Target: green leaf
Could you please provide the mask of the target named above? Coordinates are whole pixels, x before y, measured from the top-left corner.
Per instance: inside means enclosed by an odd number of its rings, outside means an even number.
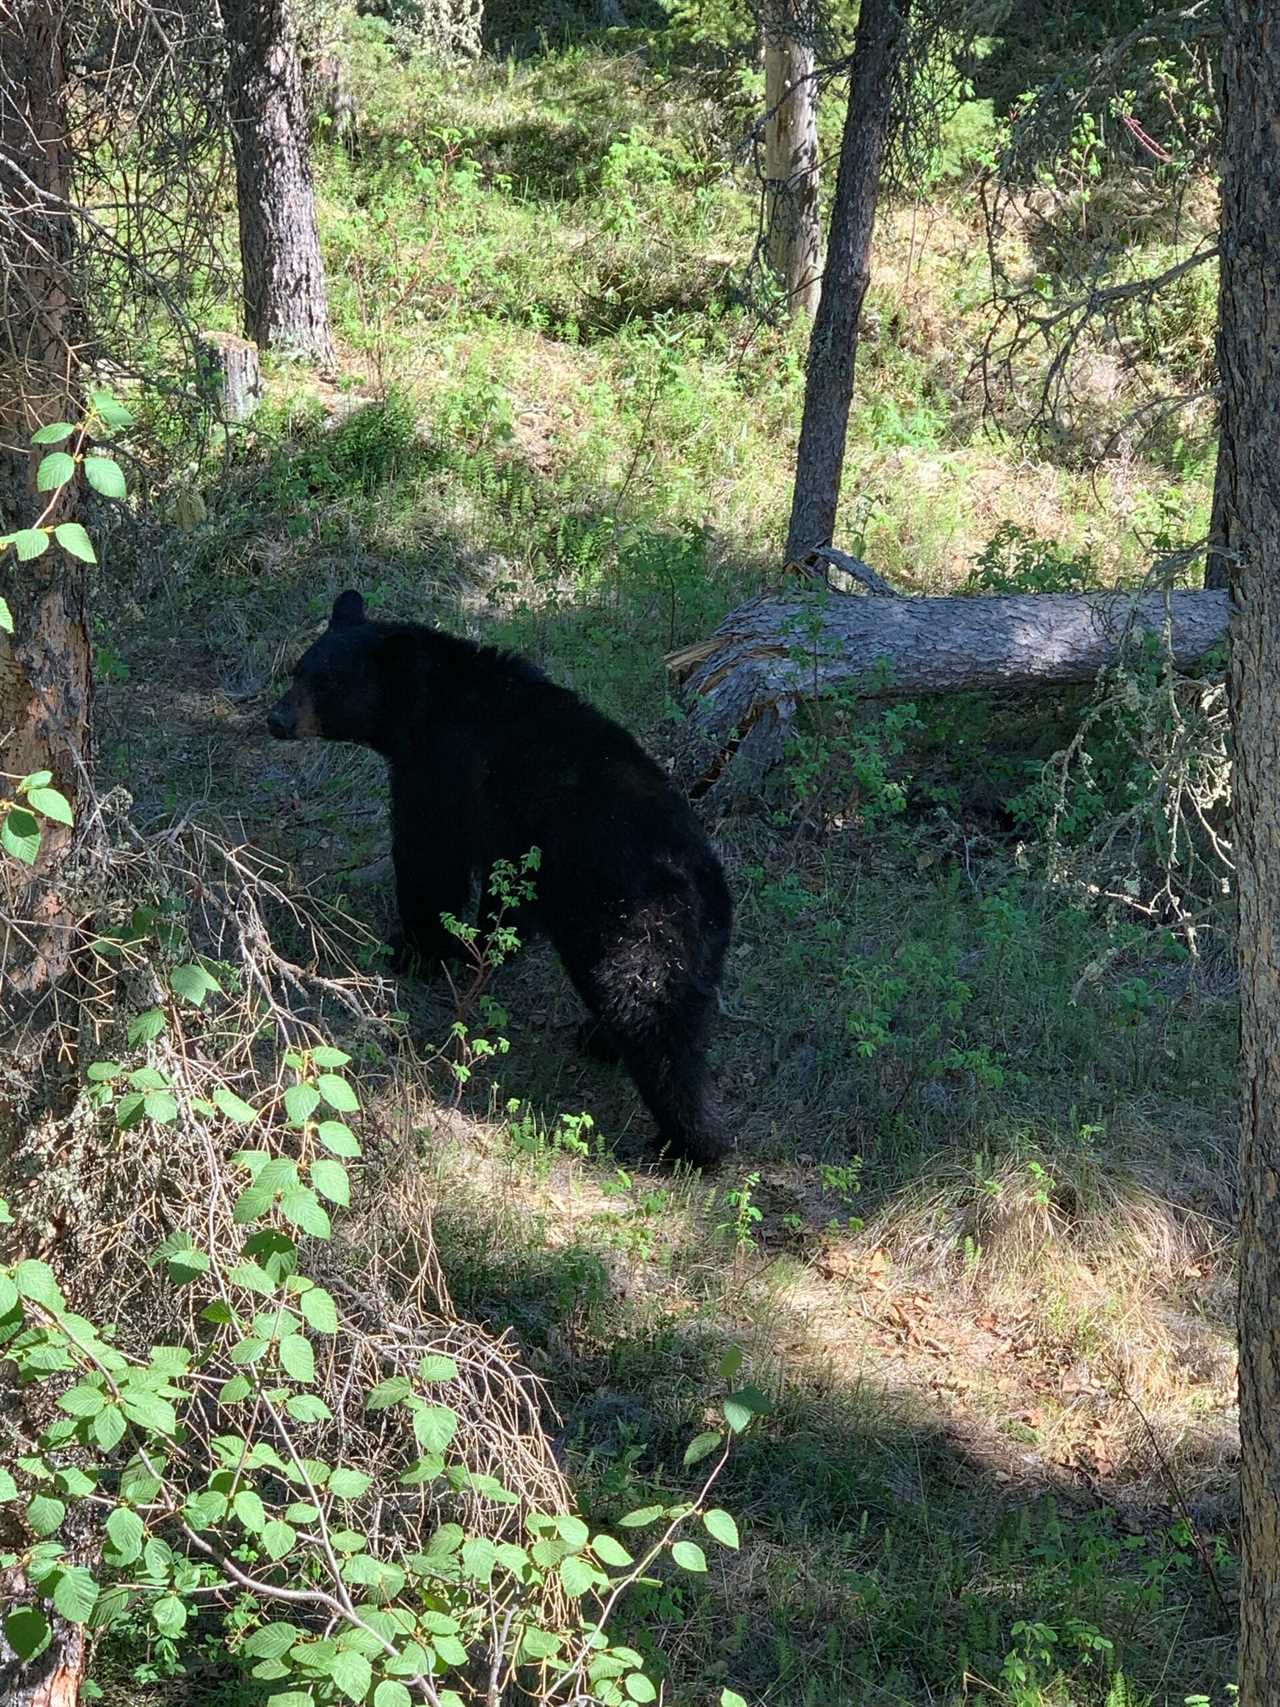
[[[585,1546],[589,1538],[589,1531],[587,1525],[575,1516],[568,1514],[559,1514],[554,1520],[554,1526],[561,1539],[576,1550]]]
[[[178,1596],[170,1594],[160,1597],[151,1608],[151,1620],[162,1634],[172,1637],[180,1635],[185,1627],[188,1615],[186,1605]]]
[[[97,1445],[104,1451],[111,1451],[125,1435],[127,1425],[124,1415],[117,1405],[112,1404],[106,1407],[90,1420],[89,1429]]]
[[[72,1565],[64,1568],[57,1580],[52,1591],[53,1603],[60,1614],[72,1624],[85,1624],[92,1613],[98,1597],[98,1585],[90,1572],[83,1567]]]
[[[90,392],[90,403],[103,423],[114,431],[132,425],[134,417],[128,408],[118,402],[111,393],[99,389]]]
[[[523,1632],[521,1644],[521,1657],[531,1661],[553,1658],[562,1646],[562,1639],[550,1632],[533,1627],[529,1627]]]
[[[64,1502],[39,1492],[29,1501],[25,1514],[26,1521],[34,1533],[43,1537],[53,1534],[59,1527],[65,1515],[66,1509]]]
[[[723,1439],[723,1432],[709,1431],[698,1435],[691,1441],[684,1454],[683,1463],[685,1467],[690,1467],[705,1458],[719,1447]]]
[[[0,596],[0,631],[12,634],[14,630],[12,615],[9,607],[4,598]]]
[[[396,1680],[387,1679],[379,1683],[373,1697],[374,1707],[412,1707],[412,1699],[407,1688]]]
[[[453,1440],[458,1424],[457,1414],[446,1406],[425,1406],[414,1410],[413,1425],[415,1437],[423,1453],[443,1453]]]
[[[16,1500],[19,1496],[19,1491],[16,1483],[10,1471],[0,1467],[0,1503],[6,1503]]]
[[[340,1499],[357,1499],[370,1487],[372,1478],[369,1474],[352,1468],[339,1467],[332,1472],[329,1482],[330,1492]]]
[[[314,1354],[309,1342],[303,1335],[291,1334],[281,1340],[279,1346],[279,1360],[283,1369],[296,1380],[308,1385],[315,1380]]]
[[[317,1135],[321,1143],[334,1154],[349,1158],[359,1157],[361,1153],[360,1146],[348,1127],[342,1122],[327,1119],[317,1125]]]
[[[238,1367],[249,1366],[259,1361],[269,1348],[270,1341],[259,1336],[247,1336],[236,1344],[230,1352],[230,1361]]]
[[[349,1650],[337,1652],[331,1663],[328,1674],[334,1685],[353,1701],[361,1702],[368,1691],[372,1680],[372,1669],[368,1660],[363,1656]]]
[[[28,1662],[40,1654],[47,1645],[51,1636],[50,1627],[43,1613],[35,1607],[20,1607],[5,1615],[4,1630],[7,1641],[21,1661]]]
[[[264,1549],[274,1562],[286,1557],[292,1550],[297,1540],[296,1531],[289,1524],[279,1519],[271,1519],[264,1526],[261,1538]]]
[[[442,1354],[429,1354],[421,1359],[418,1366],[418,1376],[425,1384],[455,1380],[458,1375],[458,1366],[453,1358]]]
[[[269,1296],[275,1294],[277,1282],[258,1263],[250,1261],[238,1264],[229,1271],[227,1277],[230,1282],[238,1286]]]
[[[118,464],[113,459],[96,455],[85,455],[83,463],[84,472],[88,484],[101,495],[115,499],[124,499],[127,494],[125,478]]]
[[[407,1377],[397,1375],[381,1381],[369,1394],[365,1402],[365,1409],[372,1411],[386,1409],[408,1397],[412,1390],[410,1382]]]
[[[158,1124],[164,1125],[172,1123],[176,1119],[178,1112],[178,1105],[176,1100],[168,1090],[156,1090],[145,1095],[143,1106],[146,1116]]]
[[[651,1681],[642,1672],[633,1672],[624,1679],[624,1686],[631,1699],[639,1703],[649,1703],[656,1699],[657,1692]]]
[[[74,823],[72,810],[64,795],[57,789],[45,786],[39,786],[28,789],[26,796],[28,803],[47,818],[69,826]]]
[[[720,1707],[748,1707],[745,1699],[735,1691],[725,1688],[722,1692],[720,1698]]]
[[[119,1063],[108,1061],[97,1061],[90,1064],[86,1070],[86,1078],[91,1082],[107,1082],[117,1076],[123,1069]]]
[[[695,1543],[687,1541],[675,1542],[672,1548],[672,1561],[683,1569],[692,1573],[706,1573],[707,1567],[702,1548]]]
[[[44,528],[20,529],[10,537],[15,548],[18,561],[23,562],[32,560],[46,553],[50,543],[50,533]]]
[[[326,1239],[330,1238],[331,1224],[328,1216],[312,1190],[299,1186],[283,1193],[280,1202],[281,1213],[292,1223],[311,1236]]]
[[[323,1073],[316,1079],[316,1088],[327,1104],[338,1113],[348,1113],[358,1111],[360,1104],[355,1092],[346,1080],[333,1073]]]
[[[97,560],[93,545],[84,527],[79,522],[66,522],[55,527],[54,536],[58,543],[68,554],[93,565]]]
[[[664,1515],[665,1507],[658,1505],[638,1509],[624,1516],[618,1520],[619,1526],[624,1528],[641,1527],[649,1525]]]
[[[84,1383],[80,1383],[60,1396],[57,1405],[69,1415],[79,1417],[89,1417],[97,1414],[108,1401],[100,1388]]]
[[[328,1406],[317,1395],[309,1393],[297,1393],[290,1396],[285,1403],[285,1411],[296,1422],[306,1424],[330,1420],[332,1414]]]
[[[712,1508],[704,1512],[702,1521],[709,1534],[723,1545],[737,1551],[740,1545],[739,1535],[735,1520],[729,1513],[719,1508]]]
[[[262,1499],[254,1489],[241,1487],[235,1494],[232,1501],[232,1510],[243,1526],[252,1533],[261,1533],[266,1522],[266,1514]]]
[[[269,1210],[274,1199],[274,1194],[271,1190],[251,1184],[240,1194],[233,1206],[233,1221],[240,1226],[253,1222]]]
[[[14,807],[9,810],[0,826],[0,846],[20,862],[29,866],[34,864],[39,852],[40,842],[40,831],[38,823],[31,813],[22,808]]]
[[[14,1309],[18,1302],[18,1289],[10,1276],[0,1273],[0,1319],[8,1316]]]
[[[37,471],[36,486],[38,492],[50,492],[64,485],[73,478],[75,471],[75,460],[70,454],[63,452],[52,452],[42,458]]]
[[[106,1523],[106,1531],[111,1544],[112,1552],[110,1562],[114,1565],[128,1565],[141,1555],[145,1533],[143,1522],[137,1514],[128,1508],[119,1507],[110,1514]]]
[[[756,1416],[768,1412],[768,1401],[756,1386],[747,1386],[738,1392],[728,1396],[723,1403],[723,1412],[730,1427],[735,1433],[742,1432]]]
[[[136,1047],[151,1042],[165,1030],[165,1016],[161,1009],[153,1007],[136,1016],[130,1023],[127,1029],[127,1040],[130,1045]]]
[[[309,1083],[297,1083],[288,1087],[284,1095],[284,1105],[287,1117],[294,1126],[302,1128],[320,1104],[320,1095],[315,1086]]]
[[[303,1318],[316,1332],[332,1335],[338,1331],[339,1323],[335,1305],[331,1295],[323,1288],[316,1286],[301,1295],[297,1301],[299,1310]]]
[[[286,1622],[273,1622],[254,1630],[245,1640],[241,1652],[250,1658],[280,1659],[304,1634],[300,1629]]]
[[[599,1534],[592,1540],[592,1550],[597,1558],[604,1564],[618,1568],[624,1568],[634,1563],[633,1558],[615,1538],[606,1534]]]
[[[595,1583],[597,1574],[593,1567],[584,1559],[575,1554],[561,1561],[559,1568],[559,1578],[566,1593],[575,1599],[588,1591]]]
[[[197,1007],[202,1006],[208,993],[221,991],[220,983],[204,968],[192,962],[171,968],[168,981],[175,994]]]
[[[331,1158],[321,1157],[312,1162],[310,1172],[312,1183],[317,1192],[343,1207],[350,1206],[350,1186],[346,1171],[341,1163]]]
[[[32,433],[31,440],[32,445],[41,446],[60,443],[77,431],[72,423],[61,421],[49,424]]]
[[[350,1056],[338,1048],[327,1045],[322,1045],[311,1051],[311,1060],[317,1066],[323,1068],[338,1068],[348,1065],[351,1060]]]
[[[227,1087],[220,1084],[213,1090],[212,1099],[215,1105],[232,1120],[238,1124],[247,1125],[257,1119],[257,1111]]]
[[[198,1532],[211,1528],[222,1522],[226,1514],[227,1500],[222,1493],[207,1489],[194,1495],[185,1503],[184,1514],[187,1522]]]
[[[17,1264],[13,1272],[13,1279],[21,1295],[54,1310],[62,1308],[64,1303],[56,1278],[51,1267],[38,1259],[25,1259]]]

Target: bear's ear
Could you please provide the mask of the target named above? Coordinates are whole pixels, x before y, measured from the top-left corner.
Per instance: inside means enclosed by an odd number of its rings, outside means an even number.
[[[339,595],[334,604],[331,616],[331,625],[340,626],[362,622],[365,618],[365,605],[361,594],[357,591],[348,589]]]

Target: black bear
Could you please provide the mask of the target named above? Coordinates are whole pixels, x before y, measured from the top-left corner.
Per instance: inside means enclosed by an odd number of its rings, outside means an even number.
[[[392,804],[392,847],[401,930],[398,964],[438,962],[457,953],[458,943],[441,925],[441,913],[465,915],[474,878],[484,879],[499,858],[517,862],[533,846],[541,851],[532,921],[547,934],[595,1021],[584,1030],[592,1052],[622,1060],[657,1123],[660,1146],[697,1166],[714,1162],[725,1148],[708,1103],[706,1041],[730,933],[733,907],[720,863],[691,809],[659,767],[622,728],[520,657],[418,624],[369,620],[361,594],[347,590],[334,603],[329,626],[295,665],[292,687],[267,718],[275,738],[318,737],[370,746],[388,761]]]

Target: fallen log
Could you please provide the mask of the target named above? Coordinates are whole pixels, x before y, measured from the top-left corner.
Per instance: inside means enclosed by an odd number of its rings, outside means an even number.
[[[1089,681],[1117,658],[1124,644],[1146,633],[1165,635],[1176,668],[1190,668],[1226,636],[1227,593],[1219,591],[1159,591],[1138,595],[1118,593],[917,598],[836,594],[761,596],[735,609],[706,641],[669,655],[667,662],[690,709],[688,751],[679,764],[684,782],[702,793],[713,784],[721,800],[750,794],[783,754],[787,726],[801,701],[852,692],[860,697],[925,696],[971,691],[1028,689]]]

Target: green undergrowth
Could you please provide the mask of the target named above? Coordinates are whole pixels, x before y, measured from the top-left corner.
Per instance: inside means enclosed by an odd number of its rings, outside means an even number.
[[[573,1054],[577,1008],[545,946],[526,946],[495,981],[510,1049],[411,1108],[387,1092],[387,1123],[414,1133],[457,1306],[514,1333],[561,1413],[564,1458],[592,1521],[688,1488],[680,1444],[702,1424],[724,1344],[743,1340],[774,1409],[726,1473],[744,1551],[706,1582],[656,1587],[637,1603],[636,1647],[660,1633],[670,1703],[701,1707],[729,1685],[757,1707],[908,1707],[990,1700],[1014,1707],[1170,1707],[1198,1694],[1223,1704],[1232,1669],[1229,1627],[1204,1561],[1231,1587],[1228,1246],[1234,1015],[1222,915],[1211,915],[1196,957],[1169,924],[1047,873],[1042,763],[1079,729],[1087,689],[1027,704],[976,697],[799,720],[785,764],[756,809],[714,822],[739,911],[714,1062],[736,1154],[714,1182],[653,1171],[629,1083]],[[756,220],[739,144],[750,88],[632,35],[451,69],[399,62],[364,23],[347,44],[362,119],[359,151],[320,150],[316,175],[342,371],[333,385],[275,363],[258,419],[170,486],[198,489],[206,512],[183,536],[157,524],[118,545],[97,641],[103,774],[128,788],[144,825],[192,810],[278,857],[287,877],[378,928],[388,887],[360,875],[386,849],[380,767],[346,750],[272,745],[261,720],[285,669],[345,585],[359,586],[374,613],[427,619],[522,650],[666,753],[681,719],[663,661],[777,576],[803,388],[804,331],[770,324],[744,274]],[[956,121],[925,196],[884,210],[863,333],[838,541],[911,593],[1064,592],[1135,583],[1151,557],[1204,531],[1213,453],[1202,422],[1171,423],[1099,467],[1079,441],[1037,450],[984,422],[972,366],[983,333],[984,253],[969,169],[990,138],[990,109],[969,105]],[[1143,358],[1178,390],[1203,378],[1206,307],[1195,284],[1142,324]],[[1148,784],[1119,719],[1100,727],[1072,801],[1078,836]],[[258,1702],[214,1671],[169,1679],[142,1639],[117,1655],[116,1701]],[[882,1287],[969,1334],[939,1354],[880,1332]],[[421,1041],[448,1029],[446,997],[402,987],[406,1022]],[[989,1379],[991,1321],[1029,1349]],[[176,438],[159,404],[149,417],[155,447]],[[1087,1364],[1091,1386],[1077,1402],[1066,1373]]]

